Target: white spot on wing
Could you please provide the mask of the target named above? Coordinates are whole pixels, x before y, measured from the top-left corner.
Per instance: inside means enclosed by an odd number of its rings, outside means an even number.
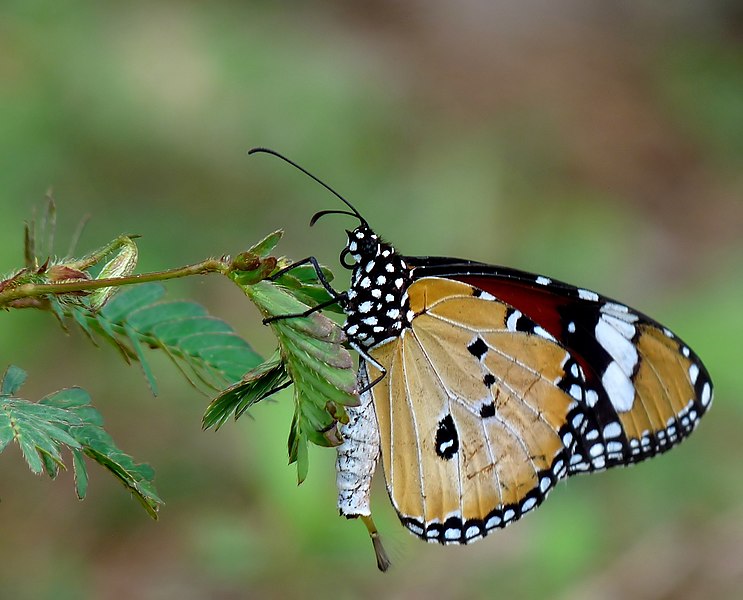
[[[623,447],[621,443],[621,442],[616,441],[612,441],[607,443],[607,452],[612,453],[619,453],[621,454]]]
[[[503,522],[507,522],[511,520],[515,517],[515,511],[511,509],[509,509],[504,512],[503,517]]]
[[[589,452],[592,457],[597,457],[603,454],[604,452],[604,445],[600,443],[596,443],[598,444],[595,444],[591,447]]]
[[[494,516],[489,519],[488,520],[485,524],[486,529],[490,530],[494,528],[499,526],[501,522],[501,518],[498,516]]]
[[[600,309],[602,313],[611,315],[624,321],[632,323],[636,322],[640,318],[634,313],[632,313],[628,307],[624,305],[612,302],[607,302]]]
[[[616,362],[612,361],[606,369],[602,377],[602,383],[606,391],[610,401],[615,410],[619,412],[626,412],[631,410],[633,406],[635,393],[635,389],[630,379]]]
[[[689,367],[688,371],[689,373],[690,380],[692,384],[696,384],[697,379],[699,374],[699,367],[694,363],[692,363]]]
[[[620,436],[622,432],[621,425],[617,422],[612,422],[605,426],[603,432],[604,438],[615,438]]]
[[[535,326],[533,330],[535,334],[540,335],[539,336],[551,341],[556,341],[554,337],[548,332],[543,328],[540,326]]]
[[[626,376],[631,376],[638,361],[638,354],[634,345],[624,336],[622,332],[616,329],[602,316],[598,321],[595,328],[595,334],[598,341],[619,366]],[[634,330],[633,326],[629,326]]]
[[[535,280],[537,284],[542,285],[548,285],[552,283],[552,281],[550,278],[542,276],[538,276]]]
[[[508,331],[516,331],[516,324],[518,320],[522,315],[521,311],[515,310],[508,318],[506,324]]]
[[[579,298],[586,300],[593,301],[597,301],[599,298],[598,294],[592,291],[580,288],[579,287],[578,292]]]
[[[533,508],[536,504],[536,499],[537,498],[531,497],[524,501],[522,505],[521,510],[522,514],[525,513]]]
[[[706,407],[710,404],[712,398],[711,387],[708,381],[704,385],[701,396],[702,405]]]
[[[424,529],[418,523],[412,522],[409,521],[406,525],[407,526],[409,530],[418,535],[423,535]]]
[[[636,332],[636,329],[634,325],[626,320],[620,319],[615,316],[608,314],[603,314],[601,320],[607,323],[622,334],[622,336],[629,340],[633,338]]]

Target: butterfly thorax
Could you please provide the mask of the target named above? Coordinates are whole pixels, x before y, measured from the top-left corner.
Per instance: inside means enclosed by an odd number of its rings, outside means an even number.
[[[383,242],[367,225],[361,225],[349,234],[349,239],[345,252],[353,258],[355,263],[344,308],[347,318],[343,328],[350,342],[365,348],[372,348],[392,338],[398,337],[405,328],[410,326],[411,318],[407,289],[411,281],[410,270],[403,259],[390,244]]]

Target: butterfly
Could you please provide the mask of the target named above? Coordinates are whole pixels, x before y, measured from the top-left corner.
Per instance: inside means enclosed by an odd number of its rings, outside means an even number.
[[[711,379],[700,359],[675,333],[644,314],[609,297],[547,277],[509,268],[453,258],[404,256],[375,233],[364,218],[346,199],[301,167],[272,150],[256,148],[284,159],[338,196],[350,210],[324,210],[313,215],[311,225],[326,214],[346,214],[358,220],[339,259],[351,272],[350,288],[341,294],[329,286],[314,258],[318,278],[345,313],[344,331],[350,346],[360,354],[360,406],[350,411],[350,422],[340,428],[345,441],[338,449],[339,510],[344,516],[364,518],[377,548],[378,565],[383,569],[388,565],[370,518],[369,489],[380,457],[390,499],[403,525],[418,538],[443,544],[469,544],[515,521],[539,506],[562,478],[640,462],[672,448],[691,433],[714,399]]]

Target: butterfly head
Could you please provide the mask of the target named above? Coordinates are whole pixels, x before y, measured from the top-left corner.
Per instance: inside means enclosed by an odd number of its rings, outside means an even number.
[[[340,260],[344,267],[352,269],[358,265],[367,263],[376,259],[381,256],[387,257],[394,253],[392,246],[382,240],[366,223],[362,223],[352,231],[346,231],[348,238],[347,244],[340,256]],[[351,262],[347,261],[347,257],[352,258]]]

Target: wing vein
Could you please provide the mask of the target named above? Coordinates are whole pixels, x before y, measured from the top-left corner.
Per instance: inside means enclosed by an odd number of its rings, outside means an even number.
[[[524,440],[518,433],[500,413],[496,407],[496,412],[494,416],[508,432],[515,439],[527,458],[537,478],[539,472]],[[430,365],[441,387],[445,392],[449,401],[454,400],[460,405],[469,410],[469,407],[448,389],[436,367],[426,350],[414,331],[411,332],[426,359]],[[554,429],[535,408],[530,405],[510,386],[509,386],[501,379],[503,386],[515,400],[521,400],[542,420],[554,431]],[[493,460],[494,471],[496,478],[501,506],[503,506],[502,493],[502,489],[494,458],[491,453],[490,455]],[[460,485],[460,513],[463,500],[462,495],[463,486],[462,481],[461,464],[458,460],[458,470]],[[486,431],[486,437],[490,443],[490,438]],[[488,444],[490,452],[492,447]],[[451,407],[449,404],[449,410],[451,413]]]
[[[436,377],[441,389],[443,389],[447,398],[447,410],[450,415],[452,412],[451,400],[457,400],[456,395],[452,394],[445,384],[434,364],[418,337],[413,330],[409,330],[412,336],[425,359],[427,361]],[[459,484],[459,510],[460,516],[464,516],[463,497],[463,489],[464,491],[460,456],[458,452],[456,456],[457,472],[457,476]]]
[[[425,479],[423,469],[423,459],[420,440],[418,434],[419,430],[415,412],[411,400],[412,396],[410,392],[407,369],[404,368],[405,362],[405,346],[403,337],[403,343],[400,344],[401,359],[403,364],[403,374],[406,392],[406,403],[409,409],[415,435],[416,452],[417,452],[420,487],[422,503],[423,520],[425,524],[428,522],[427,513],[427,502],[425,490]]]

